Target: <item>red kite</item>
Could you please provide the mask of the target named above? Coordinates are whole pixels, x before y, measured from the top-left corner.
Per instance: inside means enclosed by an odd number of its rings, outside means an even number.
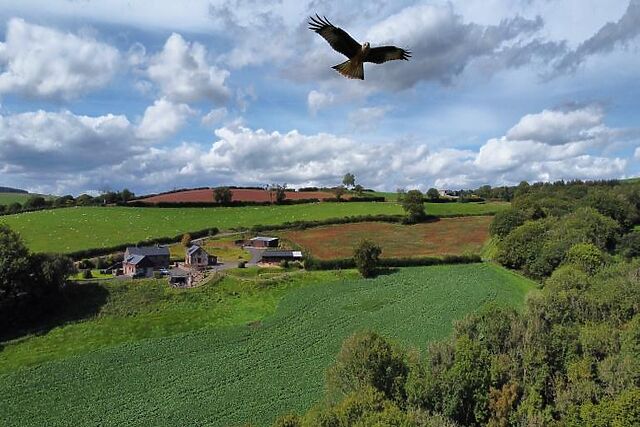
[[[340,28],[335,26],[328,21],[326,17],[320,18],[316,13],[316,17],[310,17],[309,25],[309,29],[314,31],[320,35],[330,44],[333,49],[350,59],[332,67],[334,69],[347,78],[364,80],[364,75],[363,62],[369,62],[379,64],[392,60],[408,60],[411,56],[411,52],[395,46],[385,46],[370,48],[369,41],[361,45],[356,41],[346,32]]]

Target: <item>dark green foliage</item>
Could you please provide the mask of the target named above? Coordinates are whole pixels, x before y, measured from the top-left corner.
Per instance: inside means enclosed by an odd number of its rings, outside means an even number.
[[[640,231],[635,231],[625,235],[621,238],[619,246],[620,254],[624,257],[628,259],[635,258],[640,256]]]
[[[410,190],[405,194],[400,202],[406,214],[406,223],[415,223],[420,221],[426,217],[424,206],[424,198],[422,193],[418,190]]]
[[[214,200],[216,203],[225,204],[231,203],[232,199],[232,192],[230,188],[228,187],[219,187],[214,189]]]
[[[29,282],[29,269],[30,265],[29,252],[17,233],[13,232],[10,228],[4,225],[0,225],[0,302],[12,297],[16,297]]]
[[[350,173],[346,173],[343,178],[342,183],[344,186],[348,188],[356,186],[355,185],[355,178],[354,174]]]
[[[522,210],[514,209],[509,209],[496,214],[490,228],[490,232],[491,236],[501,239],[505,237],[516,228],[523,224],[528,218]]]
[[[383,250],[375,243],[369,240],[362,240],[354,250],[354,254],[353,257],[355,265],[358,270],[363,277],[371,277],[375,275],[378,267],[379,267],[379,258]]]
[[[85,279],[89,279],[93,278],[93,277],[92,273],[90,269],[84,269],[82,272],[82,278]]]
[[[438,190],[434,188],[429,188],[427,191],[426,195],[429,200],[431,201],[439,199],[440,195]]]
[[[604,254],[598,247],[591,243],[577,243],[570,248],[565,258],[565,263],[577,265],[589,274],[593,274],[604,266],[606,261]]]
[[[344,341],[335,363],[328,371],[327,381],[330,392],[339,395],[345,395],[365,388],[370,387],[383,394],[386,399],[398,401],[404,400],[405,396],[404,386],[408,370],[405,354],[375,332],[366,331],[356,333]]]

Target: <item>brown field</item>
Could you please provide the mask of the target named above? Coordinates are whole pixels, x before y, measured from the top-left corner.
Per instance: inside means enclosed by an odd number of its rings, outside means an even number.
[[[379,244],[383,248],[382,258],[478,254],[489,237],[488,228],[492,220],[491,216],[476,216],[474,217],[444,218],[437,221],[413,225],[405,225],[377,222],[372,222],[345,224],[281,233],[281,237],[307,250],[317,259],[331,259],[351,257],[355,246],[360,240],[367,238]]]
[[[167,194],[163,194],[142,199],[139,200],[148,203],[171,202],[175,203],[186,202],[214,202],[213,189],[202,189],[198,190],[189,190]],[[232,189],[233,201],[248,202],[267,202],[272,201],[268,191],[263,190],[245,189]],[[286,198],[290,200],[309,199],[319,199],[334,198],[335,194],[328,192],[304,192],[286,191]]]

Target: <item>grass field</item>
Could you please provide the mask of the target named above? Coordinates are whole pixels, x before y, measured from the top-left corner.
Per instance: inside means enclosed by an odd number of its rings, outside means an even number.
[[[382,258],[475,254],[479,254],[489,236],[488,229],[493,217],[485,216],[475,216],[473,217],[443,218],[438,221],[413,225],[405,225],[375,222],[344,224],[301,230],[287,231],[279,234],[284,238],[308,251],[318,259],[350,258],[357,243],[366,237],[383,247]]]
[[[32,212],[0,217],[0,223],[5,223],[21,234],[31,250],[41,252],[59,252],[66,253],[84,249],[106,247],[127,243],[133,243],[146,239],[170,236],[217,226],[221,230],[237,227],[250,227],[257,224],[273,225],[296,220],[315,220],[372,214],[402,214],[402,208],[394,203],[358,203],[324,203],[277,206],[258,206],[218,208],[173,208],[79,207]],[[450,206],[427,207],[428,212],[435,215],[445,215],[458,213],[479,214],[502,209],[503,204],[449,204]]]
[[[251,259],[251,255],[246,251],[234,243],[235,240],[243,237],[240,234],[232,236],[226,237],[221,237],[206,239],[198,244],[205,249],[209,255],[215,255],[219,262],[231,262],[243,260],[248,261]],[[185,257],[185,249],[180,242],[169,246],[172,261],[184,261]]]
[[[226,279],[218,285],[185,292],[157,287],[152,280],[145,286],[132,286],[112,290],[102,313],[91,320],[57,328],[40,337],[31,337],[7,345],[0,357],[0,393],[4,396],[0,416],[6,426],[75,425],[202,425],[225,426],[250,422],[260,426],[269,425],[275,416],[289,410],[303,411],[321,396],[326,366],[330,364],[344,338],[357,330],[371,328],[404,344],[424,350],[429,342],[447,336],[454,321],[490,302],[521,308],[526,293],[535,288],[531,282],[490,264],[403,268],[396,273],[369,280],[356,279],[351,272],[320,272],[291,274],[285,278],[272,272],[256,282],[254,270],[239,271],[240,277]],[[51,360],[41,365],[16,370],[19,366]]]
[[[0,193],[0,205],[8,205],[17,202],[22,204],[30,198],[35,196],[34,194],[14,193]]]

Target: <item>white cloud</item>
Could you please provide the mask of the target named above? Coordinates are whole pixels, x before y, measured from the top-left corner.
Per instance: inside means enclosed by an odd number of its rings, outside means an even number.
[[[229,76],[230,72],[210,64],[207,59],[207,51],[204,46],[196,42],[190,43],[184,40],[181,35],[174,33],[167,39],[162,51],[152,57],[147,71],[149,78],[159,85],[162,93],[170,100],[174,102],[192,102],[204,99],[208,99],[218,103],[223,103],[228,99],[230,92],[226,84],[226,80]]]
[[[314,90],[311,90],[308,94],[307,98],[307,102],[308,108],[311,114],[314,115],[320,110],[326,108],[334,103],[335,98],[333,94]]]
[[[206,126],[212,126],[217,124],[221,121],[227,116],[228,112],[225,107],[221,107],[216,109],[213,109],[201,118],[201,123]]]
[[[636,159],[640,160],[640,147],[638,147],[635,149],[635,153],[634,155]]]
[[[189,116],[196,113],[187,104],[176,104],[164,98],[155,101],[153,105],[147,107],[136,133],[139,138],[150,140],[162,140],[175,134],[184,126]]]
[[[597,127],[602,125],[604,114],[601,108],[592,106],[567,111],[545,110],[540,113],[526,115],[513,127],[508,131],[506,136],[511,140],[533,140],[553,145],[564,144],[571,141],[590,139]]]
[[[120,53],[114,48],[89,37],[66,33],[50,28],[28,23],[21,19],[15,18],[8,22],[5,42],[0,43],[0,93],[18,93],[29,97],[69,99],[102,87],[109,82],[117,70],[120,62]]]
[[[389,107],[365,107],[352,111],[348,116],[348,121],[352,130],[357,131],[372,131],[376,129],[383,119],[389,110]]]

